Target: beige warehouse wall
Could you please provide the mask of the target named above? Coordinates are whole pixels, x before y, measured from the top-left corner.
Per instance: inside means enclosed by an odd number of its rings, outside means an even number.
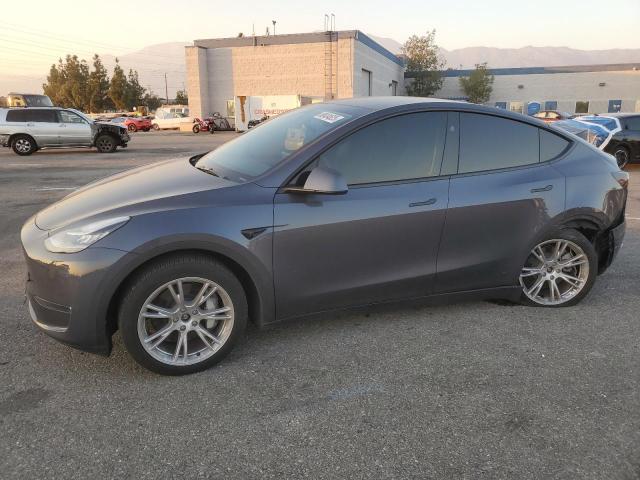
[[[558,109],[574,113],[576,101],[590,101],[590,112],[595,113],[607,112],[609,100],[623,100],[622,111],[635,111],[636,99],[640,100],[640,71],[613,71],[611,72],[592,72],[495,76],[492,95],[488,103],[520,101],[524,103],[531,101],[539,101],[543,103],[548,100],[558,101]],[[443,98],[452,98],[464,96],[457,77],[446,77],[442,88],[435,96]],[[600,83],[606,83],[601,88]],[[524,88],[517,88],[520,84]]]
[[[203,82],[202,79],[206,78],[207,72],[207,49],[191,46],[185,48],[185,56],[187,75],[187,89],[189,100],[190,115],[198,117],[202,117],[204,112],[208,108],[209,94],[207,82]]]
[[[406,95],[406,90],[404,86],[404,68],[390,60],[361,42],[355,40],[354,65],[353,71],[354,79],[353,83],[354,87],[353,96],[358,97],[368,95],[364,88],[363,68],[372,72],[372,96],[384,96],[391,95],[391,89],[390,85],[392,81],[398,82],[397,95]]]

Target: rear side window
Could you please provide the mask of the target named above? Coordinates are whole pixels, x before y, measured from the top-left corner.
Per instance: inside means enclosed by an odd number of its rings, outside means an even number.
[[[567,140],[557,135],[544,130],[540,129],[540,161],[543,162],[550,160],[558,156],[566,149],[570,142]]]
[[[26,115],[27,121],[32,122],[37,122],[44,123],[42,122],[51,123],[58,123],[56,112],[55,110],[46,110],[34,109],[26,110]]]
[[[26,110],[10,110],[7,112],[6,121],[9,122],[26,122]]]
[[[319,165],[334,169],[342,174],[349,185],[416,179],[439,175],[443,153],[447,116],[445,112],[424,112],[398,116],[377,122],[356,132],[329,149],[318,158]]]
[[[483,114],[461,113],[460,118],[460,138],[459,173],[466,173],[506,168],[538,163],[540,158],[539,153],[539,139],[538,128],[518,121]]]

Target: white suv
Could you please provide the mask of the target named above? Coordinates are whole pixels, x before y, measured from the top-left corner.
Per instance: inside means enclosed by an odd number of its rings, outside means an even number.
[[[29,155],[42,148],[81,147],[96,147],[100,153],[112,153],[118,146],[125,147],[130,139],[127,129],[113,124],[96,122],[77,110],[54,107],[45,107],[41,108],[16,108],[0,109],[0,145],[12,148],[17,155]]]

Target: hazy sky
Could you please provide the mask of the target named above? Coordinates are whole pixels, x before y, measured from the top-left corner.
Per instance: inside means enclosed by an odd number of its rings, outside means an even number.
[[[24,0],[11,7],[12,15],[4,15],[0,25],[0,73],[33,73],[52,63],[59,56],[73,51],[88,59],[92,52],[122,54],[150,44],[237,35],[239,31],[249,35],[254,24],[257,33],[262,35],[273,19],[277,20],[276,33],[296,33],[323,29],[323,13],[336,13],[336,29],[359,29],[367,33],[403,41],[410,35],[436,28],[438,45],[448,49],[479,45],[496,47],[549,46],[566,46],[583,49],[640,48],[640,0],[616,0],[609,9],[603,0],[419,0],[317,1],[299,0],[222,1],[198,0],[189,2],[172,0],[127,1],[67,0]]]

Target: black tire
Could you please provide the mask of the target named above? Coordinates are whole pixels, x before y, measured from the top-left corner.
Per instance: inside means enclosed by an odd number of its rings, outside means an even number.
[[[209,132],[210,134],[214,134],[216,129],[215,125],[212,122],[209,126]]]
[[[202,254],[176,254],[159,260],[145,267],[128,282],[126,289],[127,293],[120,303],[118,319],[120,331],[126,348],[133,358],[142,366],[154,372],[164,375],[183,375],[205,370],[222,360],[233,348],[237,341],[242,337],[246,327],[248,316],[248,309],[246,297],[243,287],[234,274],[223,264],[209,256]],[[145,302],[156,289],[166,283],[182,277],[200,277],[214,282],[224,289],[229,296],[233,305],[234,316],[232,330],[227,340],[213,355],[198,363],[177,366],[165,363],[151,356],[142,345],[138,332],[138,317]]]
[[[624,169],[630,160],[631,155],[629,149],[624,146],[617,146],[614,150],[613,156],[614,156],[618,165],[619,169]]]
[[[111,135],[107,134],[102,134],[97,137],[95,141],[95,145],[99,153],[113,153],[117,148],[117,142],[115,138]]]
[[[144,132],[149,132],[150,128],[145,128],[141,130]]]
[[[37,147],[36,143],[33,138],[28,135],[17,135],[12,139],[11,144],[13,151],[17,154],[21,156],[26,156],[30,155],[36,151]]]
[[[131,123],[132,124],[129,124],[127,128],[129,132],[136,132],[137,130],[137,126],[135,124]]]
[[[595,282],[598,272],[598,255],[593,244],[581,233],[576,230],[568,228],[557,228],[540,238],[531,246],[530,251],[544,242],[554,240],[566,240],[576,245],[583,251],[587,258],[588,262],[588,276],[581,289],[574,296],[562,303],[549,305],[538,303],[529,298],[523,290],[521,297],[521,302],[523,305],[548,308],[569,307],[577,304],[589,293]],[[525,266],[530,254],[529,253],[523,264]]]
[[[198,134],[200,131],[200,126],[198,124],[194,124],[192,128],[192,130],[194,134]]]

